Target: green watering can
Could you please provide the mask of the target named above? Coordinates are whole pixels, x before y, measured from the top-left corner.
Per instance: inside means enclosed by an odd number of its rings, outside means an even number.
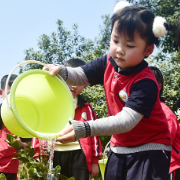
[[[1,111],[1,115],[4,123],[8,130],[14,134],[20,137],[25,138],[29,138],[36,137],[40,139],[54,139],[60,136],[60,132],[65,128],[69,120],[74,119],[74,113],[75,111],[73,98],[71,93],[67,85],[61,77],[51,76],[48,71],[40,70],[29,70],[21,74],[17,77],[12,85],[11,90],[9,96],[7,93],[8,82],[14,70],[18,67],[24,64],[29,63],[35,63],[40,64],[44,66],[49,66],[45,64],[38,61],[33,60],[29,60],[21,63],[14,67],[10,73],[8,77],[6,82],[5,91],[6,97],[2,104]]]

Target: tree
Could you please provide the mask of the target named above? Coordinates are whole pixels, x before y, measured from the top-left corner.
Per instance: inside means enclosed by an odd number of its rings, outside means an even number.
[[[161,71],[163,75],[164,79],[164,85],[163,96],[165,100],[165,102],[170,108],[174,113],[178,114],[178,109],[176,106],[178,100],[180,96],[180,70],[179,72],[180,66],[180,58],[178,54],[180,53],[176,52],[168,56],[167,57],[161,54],[159,54],[155,57],[151,56],[148,60],[150,64],[155,66],[159,68]],[[161,56],[160,58],[165,60],[162,61],[157,61],[156,58],[159,58],[157,57]],[[180,119],[180,117],[177,118]]]
[[[135,4],[140,4],[150,9],[154,12],[156,16],[161,16],[167,19],[167,20],[171,25],[172,31],[168,33],[168,35],[163,38],[162,39],[162,47],[163,47],[162,51],[165,53],[171,53],[178,50],[178,47],[176,39],[177,35],[177,26],[176,28],[178,18],[180,17],[180,4],[179,0],[128,0],[130,3]]]
[[[26,57],[25,55],[25,60],[29,60],[32,59],[40,61],[47,64],[50,64],[55,63],[64,64],[64,62],[70,58],[74,57],[78,57],[81,58],[85,52],[92,51],[94,46],[93,41],[85,39],[85,38],[79,35],[78,30],[78,25],[74,24],[72,28],[73,30],[72,32],[67,30],[63,27],[63,23],[60,19],[57,22],[58,27],[57,29],[57,33],[53,32],[50,36],[44,34],[39,37],[38,44],[40,50],[36,51],[32,48],[29,48],[29,49],[25,51]],[[24,67],[21,67],[20,72],[21,73],[27,70],[32,69],[41,69],[42,67],[41,65],[35,64],[29,64]]]

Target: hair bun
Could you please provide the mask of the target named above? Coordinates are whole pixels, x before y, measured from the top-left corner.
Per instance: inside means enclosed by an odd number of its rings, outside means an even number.
[[[168,23],[167,22],[165,18],[158,16],[154,18],[153,26],[153,30],[152,28],[154,36],[158,38],[167,34],[168,31],[166,27]]]
[[[115,5],[114,9],[114,13],[116,13],[116,12],[121,10],[122,9],[127,6],[130,6],[129,2],[124,1],[120,1]]]

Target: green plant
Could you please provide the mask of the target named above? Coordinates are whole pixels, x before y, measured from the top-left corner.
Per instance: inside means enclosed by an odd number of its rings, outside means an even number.
[[[33,157],[35,154],[34,148],[31,148],[31,142],[29,142],[25,150],[24,147],[20,146],[20,143],[16,140],[17,136],[11,135],[12,134],[7,134],[7,139],[6,141],[9,145],[10,146],[16,149],[17,149],[18,152],[16,153],[17,157],[13,159],[18,159],[20,163],[19,167],[18,176],[18,180],[49,180],[47,179],[54,180],[58,180],[56,179],[65,180],[75,180],[75,178],[73,177],[69,178],[65,176],[60,173],[61,168],[60,166],[56,166],[53,170],[49,171],[48,166],[48,159],[46,156],[42,156],[38,158],[42,160],[40,162],[34,159]],[[0,179],[2,180],[6,180],[6,178],[4,174],[0,174]],[[52,174],[53,175],[51,178],[47,178],[47,176]]]
[[[0,179],[3,180],[7,180],[5,175],[2,173],[0,175]]]

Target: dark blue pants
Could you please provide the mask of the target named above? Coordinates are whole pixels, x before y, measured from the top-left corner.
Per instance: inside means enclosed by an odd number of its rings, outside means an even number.
[[[86,159],[84,152],[83,152],[81,148],[80,150],[68,151],[61,152],[57,151],[54,152],[53,166],[55,167],[55,166],[59,165],[61,166],[61,170],[60,173],[68,177],[73,177],[77,180],[89,180],[90,174],[88,170]]]
[[[114,153],[110,150],[109,156],[105,172],[105,180],[168,180],[168,176],[170,164],[170,151],[154,150],[149,151],[145,151],[129,154],[116,154]]]

